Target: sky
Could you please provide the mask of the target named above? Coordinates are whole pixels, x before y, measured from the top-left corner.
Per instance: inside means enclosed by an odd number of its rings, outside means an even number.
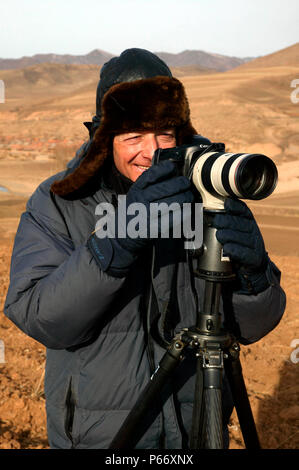
[[[198,50],[238,57],[255,57],[268,54],[289,46],[299,41],[299,0],[84,0],[0,0],[0,58],[17,58],[42,53],[84,55],[95,49],[100,49],[118,56],[125,48],[140,47],[155,52],[179,53],[185,50]]]

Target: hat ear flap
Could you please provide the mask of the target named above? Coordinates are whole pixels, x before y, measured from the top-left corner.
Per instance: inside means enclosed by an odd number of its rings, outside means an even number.
[[[61,197],[72,196],[73,198],[79,189],[83,191],[93,177],[102,166],[108,156],[112,151],[112,136],[108,134],[102,136],[101,141],[92,141],[87,153],[82,156],[82,160],[79,166],[71,173],[62,179],[54,182],[51,186],[51,191],[55,194]]]

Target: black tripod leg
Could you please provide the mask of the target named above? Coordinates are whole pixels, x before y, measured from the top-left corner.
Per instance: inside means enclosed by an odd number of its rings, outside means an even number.
[[[203,378],[202,361],[201,357],[198,357],[197,362],[196,382],[195,387],[194,401],[193,405],[192,426],[190,436],[190,449],[197,449],[201,448],[201,443],[200,436],[202,436],[202,422],[201,418],[202,414],[203,385]]]
[[[261,448],[255,424],[249,400],[243,376],[239,356],[235,357],[230,356],[225,362],[225,372],[229,382],[236,410],[246,449],[259,449]]]
[[[141,425],[140,425],[147,412],[155,401],[155,399],[174,370],[180,363],[182,359],[182,350],[185,345],[179,341],[174,341],[171,351],[167,351],[160,362],[158,367],[148,384],[124,422],[117,434],[114,438],[109,447],[109,449],[123,449],[127,448],[132,449],[134,448],[145,431]]]
[[[203,397],[203,414],[202,444],[202,448],[209,449],[223,449],[223,437],[222,414],[222,386],[223,364],[223,355],[221,350],[213,350],[212,346],[208,363],[203,363],[204,382]]]
[[[203,356],[198,358],[196,383],[192,427],[190,438],[190,449],[223,449],[222,403],[222,391],[223,361],[223,354],[218,345],[212,343],[206,346]]]
[[[221,388],[205,388],[203,398],[204,410],[203,427],[203,440],[205,449],[223,449],[223,439],[222,416],[222,395]]]

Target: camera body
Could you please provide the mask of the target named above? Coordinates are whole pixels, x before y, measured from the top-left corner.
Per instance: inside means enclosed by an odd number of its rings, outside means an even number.
[[[167,149],[157,149],[154,154],[152,164],[156,164],[164,160],[171,160],[176,164],[178,173],[187,177],[191,180],[201,197],[203,207],[207,210],[223,210],[225,198],[230,197],[242,199],[260,200],[269,196],[274,190],[277,183],[278,175],[276,166],[270,158],[262,154],[236,153],[226,152],[224,143],[212,143],[201,135],[195,135],[190,143]]]

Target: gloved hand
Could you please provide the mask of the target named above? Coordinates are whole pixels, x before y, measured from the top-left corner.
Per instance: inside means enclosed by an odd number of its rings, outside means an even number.
[[[116,226],[115,234],[115,238],[107,237],[101,239],[97,237],[96,233],[91,236],[87,243],[88,246],[102,270],[116,277],[122,277],[127,274],[132,264],[135,262],[143,248],[149,244],[150,240],[150,225],[156,223],[158,227],[158,235],[161,231],[163,214],[158,213],[158,219],[154,220],[150,218],[150,203],[166,203],[168,206],[174,202],[178,203],[181,208],[184,203],[191,203],[194,197],[191,188],[191,183],[185,176],[177,176],[176,166],[170,161],[165,161],[153,166],[139,176],[126,195],[126,207],[117,209],[128,213],[127,208],[134,203],[142,203],[147,219],[145,223],[148,232],[141,237],[136,238],[130,237],[128,233],[124,239],[119,235],[127,232],[126,228],[130,220],[137,215],[127,216],[124,222],[126,227],[122,227]],[[115,216],[116,225],[118,222],[118,212]],[[174,221],[169,217],[170,224]],[[167,219],[168,221],[168,210],[166,210]]]
[[[226,213],[218,213],[214,218],[212,225],[217,228],[216,235],[217,240],[223,245],[223,256],[229,256],[235,267],[237,276],[241,286],[240,293],[256,294],[266,289],[270,284],[266,273],[269,263],[269,259],[264,244],[263,238],[252,213],[248,207],[243,201],[227,198],[225,201],[225,207]]]

